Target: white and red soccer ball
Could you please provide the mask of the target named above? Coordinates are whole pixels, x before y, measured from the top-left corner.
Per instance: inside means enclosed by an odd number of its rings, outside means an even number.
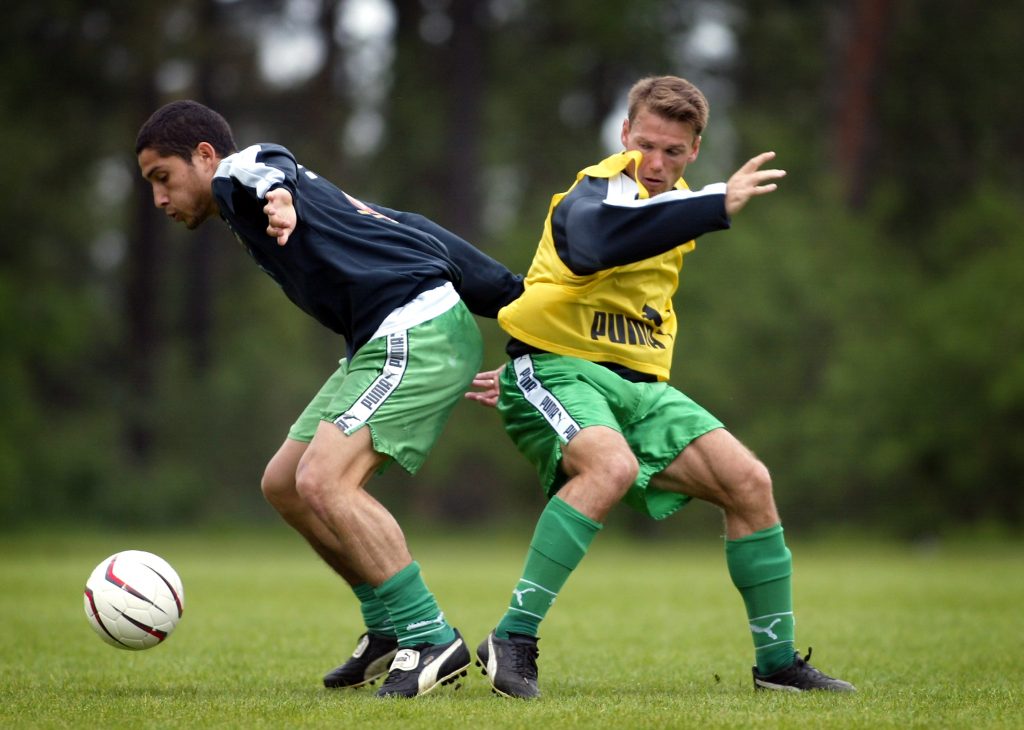
[[[109,556],[95,568],[86,583],[84,593],[84,608],[90,623],[101,639],[118,648],[134,650],[148,649],[163,642],[175,628],[182,616],[184,605],[184,593],[181,580],[175,570],[162,558],[144,551],[128,550]]]

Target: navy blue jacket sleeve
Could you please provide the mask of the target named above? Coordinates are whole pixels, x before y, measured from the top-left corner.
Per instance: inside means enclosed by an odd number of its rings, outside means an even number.
[[[398,211],[377,205],[370,205],[376,210],[401,223],[430,234],[442,242],[448,251],[449,255],[461,271],[462,277],[457,289],[471,312],[482,317],[495,318],[499,309],[517,298],[523,292],[523,277],[513,273],[502,264],[481,251],[460,237],[431,220],[419,214]]]
[[[586,177],[556,207],[552,216],[552,231],[556,251],[565,264],[576,274],[584,275],[605,269],[637,262],[665,252],[709,232],[728,228],[731,222],[725,211],[725,184],[710,186],[701,191],[673,190],[651,198],[643,199],[624,198],[614,199],[607,195],[608,183],[605,179]]]

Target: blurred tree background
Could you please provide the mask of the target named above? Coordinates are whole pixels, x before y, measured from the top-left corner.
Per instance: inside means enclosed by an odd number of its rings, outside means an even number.
[[[241,146],[271,140],[289,146],[305,164],[363,198],[429,215],[520,272],[530,261],[551,194],[566,189],[578,170],[616,149],[627,87],[642,75],[672,73],[695,80],[709,96],[712,115],[690,186],[722,180],[754,153],[773,148],[789,174],[778,193],[750,204],[729,232],[705,237],[688,263],[677,299],[682,320],[673,383],[716,413],[769,464],[785,521],[806,531],[843,524],[913,537],[966,527],[1018,531],[1024,519],[1024,100],[1021,0],[985,6],[966,0],[693,0],[181,0],[40,0],[8,6],[6,39],[0,50],[0,128],[5,142],[0,259],[0,522],[8,529],[50,522],[168,525],[275,519],[258,492],[263,466],[343,351],[343,343],[288,303],[215,221],[190,234],[162,219],[138,175],[133,146],[138,127],[158,105],[176,98],[195,98],[225,113]],[[415,480],[392,468],[375,488],[405,520],[420,523],[479,522],[535,515],[541,502],[533,473],[505,438],[495,413],[468,403],[459,407],[432,459]],[[491,365],[501,363],[504,338],[494,322],[481,320]]]

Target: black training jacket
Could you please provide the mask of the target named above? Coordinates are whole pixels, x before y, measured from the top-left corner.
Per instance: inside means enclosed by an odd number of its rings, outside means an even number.
[[[423,216],[363,203],[298,163],[286,148],[273,144],[256,144],[223,159],[211,185],[222,217],[236,237],[263,270],[275,280],[294,304],[326,326],[345,337],[349,357],[367,341],[388,314],[427,290],[451,281],[473,314],[494,318],[499,309],[522,293],[522,279],[472,245]],[[283,186],[291,193],[298,217],[296,228],[284,247],[266,233],[268,222],[264,209],[267,191]]]

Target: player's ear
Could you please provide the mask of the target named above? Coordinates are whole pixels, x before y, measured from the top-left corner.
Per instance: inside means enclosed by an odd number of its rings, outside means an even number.
[[[220,161],[220,157],[212,144],[205,142],[199,142],[193,152],[192,159],[193,165],[201,166],[204,168],[216,168]]]
[[[628,137],[630,129],[630,125],[628,117],[623,120],[620,137],[620,140],[624,149],[628,149]]]
[[[700,145],[702,137],[699,135],[695,135],[693,147],[690,155],[688,159],[688,164],[694,162],[697,158],[699,154]]]

